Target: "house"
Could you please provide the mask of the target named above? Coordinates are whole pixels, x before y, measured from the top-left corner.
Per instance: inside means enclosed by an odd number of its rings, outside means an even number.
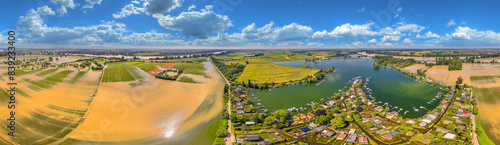
[[[456,115],[457,117],[464,118],[465,116],[464,112],[457,112]]]
[[[347,134],[341,133],[343,134],[338,135],[336,139],[339,140],[344,140],[346,138]]]
[[[436,132],[440,132],[447,133],[449,132],[449,130],[439,127],[436,129]]]
[[[364,119],[367,119],[371,117],[371,114],[369,113],[365,113],[367,114],[363,114],[360,116]]]
[[[356,131],[356,129],[350,129],[348,133],[350,134],[354,134]]]
[[[325,137],[330,137],[334,135],[335,133],[335,132],[327,130],[325,130],[324,132],[323,130],[322,136]]]
[[[328,127],[334,130],[336,130],[338,128],[334,126],[330,126]]]
[[[386,135],[382,135],[381,137],[387,140],[392,140],[393,139],[393,135],[391,134],[384,134]]]
[[[312,122],[308,125],[311,126],[313,128],[319,127],[318,126],[318,125]]]
[[[464,125],[460,125],[455,128],[463,129],[462,130],[466,128]]]
[[[445,139],[455,139],[456,137],[456,135],[451,133],[447,133],[442,137]]]
[[[349,136],[346,141],[349,142],[354,142],[352,143],[356,142],[357,136],[356,134],[353,134],[349,135]]]
[[[308,114],[307,117],[308,121],[309,120],[315,119],[312,115]]]
[[[396,135],[396,134],[400,134],[402,132],[398,130],[395,130],[391,132],[391,134]]]
[[[238,109],[237,114],[241,114],[239,115],[244,114],[246,113],[242,110],[239,110]]]
[[[373,127],[368,129],[370,130],[368,131],[374,131],[378,129],[377,127]]]
[[[430,120],[434,120],[438,117],[436,116],[431,114],[427,114],[426,116],[425,114],[425,118]]]
[[[427,123],[431,123],[432,121],[428,119],[421,119],[420,121]]]
[[[454,106],[460,106],[462,104],[459,102],[454,102]]]
[[[301,115],[300,118],[302,120],[307,120],[307,117],[305,115]]]
[[[384,129],[380,129],[382,130],[379,130],[375,133],[378,134],[384,134],[388,133],[388,131]]]
[[[255,125],[255,122],[253,121],[248,121],[244,123],[247,125]]]
[[[256,141],[260,139],[261,138],[257,135],[246,135],[246,139],[249,141]]]
[[[238,92],[242,92],[242,86],[240,85],[239,84],[235,91]]]
[[[447,124],[446,125],[450,123],[452,123],[452,122],[448,120],[445,120],[444,119],[443,124]]]
[[[416,122],[413,120],[407,120],[406,123],[410,124],[414,124]]]
[[[298,129],[302,131],[302,132],[306,132],[311,130],[311,128],[309,127],[305,127]]]
[[[326,125],[322,125],[314,129],[315,132],[320,132],[327,128],[327,126]]]
[[[240,103],[242,99],[236,98],[235,100],[239,103],[239,101]]]
[[[245,95],[241,95],[240,98],[245,98],[247,96]]]
[[[367,137],[359,137],[358,141],[360,145],[361,144],[368,144],[369,143]]]

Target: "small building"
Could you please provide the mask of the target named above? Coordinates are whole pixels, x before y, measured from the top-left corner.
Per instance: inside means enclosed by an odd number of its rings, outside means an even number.
[[[245,98],[247,96],[245,95],[240,95],[240,98]]]
[[[324,132],[323,130],[322,136],[325,137],[332,137],[335,133],[335,132],[327,130],[325,130]]]
[[[255,122],[253,121],[248,121],[244,123],[247,125],[255,125]]]
[[[236,98],[235,100],[239,103],[239,101],[240,103],[242,99]]]
[[[379,135],[384,134],[388,133],[388,131],[384,129],[380,129],[382,130],[379,130],[375,133],[377,134],[381,134]]]
[[[344,140],[346,138],[347,134],[342,133],[338,135],[336,139],[339,140]]]
[[[368,144],[369,143],[367,137],[359,137],[358,141],[360,145],[361,144]]]
[[[257,135],[246,135],[246,139],[249,141],[256,141],[260,139],[261,138]]]
[[[393,135],[400,134],[402,132],[398,130],[395,130],[390,133]]]
[[[387,140],[392,140],[393,139],[393,135],[391,134],[384,134],[386,135],[382,135],[381,137]]]
[[[348,133],[352,135],[353,134],[355,134],[356,130],[357,129],[350,129]]]
[[[414,124],[416,122],[413,120],[407,120],[406,123],[410,124]]]
[[[308,120],[312,120],[315,119],[312,115],[308,114],[307,117]]]
[[[370,130],[368,131],[374,131],[378,129],[377,127],[373,127],[368,129]]]
[[[307,120],[307,117],[305,115],[301,115],[300,118],[302,120]]]
[[[436,132],[440,132],[447,133],[449,132],[449,130],[439,127],[436,129]]]
[[[442,137],[445,139],[452,139],[452,140],[456,138],[456,135],[451,133],[447,133]]]
[[[445,125],[452,123],[452,122],[448,120],[444,120],[443,123],[443,124],[447,124]]]
[[[462,104],[459,102],[454,102],[454,106],[460,106]]]
[[[308,124],[310,125],[308,126],[312,126],[310,127],[314,128],[318,127],[318,125],[312,122]]]
[[[360,116],[364,119],[367,119],[371,117],[371,114],[369,113],[365,113],[367,114],[363,114]]]
[[[352,143],[356,142],[357,136],[356,134],[350,134],[346,141],[348,142],[352,142]]]
[[[305,127],[298,129],[302,131],[302,132],[306,132],[311,130],[311,128],[309,127]]]
[[[314,129],[315,132],[320,132],[327,128],[327,126],[323,125],[320,126]]]
[[[238,110],[237,113],[238,114],[243,115],[241,114],[245,114],[246,113],[242,110]]]

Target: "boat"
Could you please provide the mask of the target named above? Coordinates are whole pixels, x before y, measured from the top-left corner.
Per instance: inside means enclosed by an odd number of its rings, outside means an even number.
[[[416,107],[413,107],[414,111],[419,112],[419,108],[418,110]]]

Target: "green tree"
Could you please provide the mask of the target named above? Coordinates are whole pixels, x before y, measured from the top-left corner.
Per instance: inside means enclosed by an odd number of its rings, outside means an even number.
[[[329,123],[329,121],[328,117],[324,116],[318,116],[317,118],[316,116],[315,122],[316,124],[320,124],[325,125]]]
[[[363,104],[364,103],[360,100],[356,100],[354,103],[354,105],[358,106]]]
[[[461,76],[457,78],[456,84],[458,85],[462,84],[463,80],[463,78]]]
[[[271,125],[275,123],[275,118],[271,116],[270,116],[266,118],[265,117],[264,124],[268,125]]]
[[[346,126],[345,119],[341,117],[337,117],[331,120],[331,125],[336,127],[339,128],[344,128]]]
[[[286,117],[284,118],[288,117],[289,112],[286,110],[278,110],[274,112],[274,117],[277,118]]]

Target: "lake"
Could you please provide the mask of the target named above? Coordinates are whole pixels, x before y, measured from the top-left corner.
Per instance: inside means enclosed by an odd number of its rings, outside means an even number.
[[[402,116],[404,111],[410,111],[403,117],[410,118],[416,118],[425,115],[428,110],[419,108],[422,106],[428,109],[434,109],[439,103],[440,99],[428,105],[427,102],[433,99],[441,90],[436,86],[431,86],[427,84],[416,81],[405,76],[399,71],[388,68],[375,71],[372,66],[375,61],[369,57],[354,57],[350,58],[334,57],[327,60],[320,60],[319,63],[300,61],[276,62],[274,63],[289,66],[305,68],[304,63],[315,68],[328,68],[333,66],[337,70],[325,76],[325,82],[318,86],[312,84],[297,86],[290,86],[283,88],[273,89],[272,91],[266,90],[259,90],[255,92],[255,96],[251,97],[261,101],[254,101],[255,104],[260,102],[270,112],[281,109],[285,109],[295,107],[310,107],[305,104],[312,102],[318,102],[323,98],[325,99],[332,96],[347,85],[352,85],[347,83],[353,78],[361,75],[361,79],[366,80],[366,77],[370,77],[367,87],[372,89],[372,95],[377,101],[383,101],[381,105],[385,103],[405,109],[399,112]],[[421,110],[419,112],[413,111],[413,105]],[[398,109],[393,109],[397,111]]]

